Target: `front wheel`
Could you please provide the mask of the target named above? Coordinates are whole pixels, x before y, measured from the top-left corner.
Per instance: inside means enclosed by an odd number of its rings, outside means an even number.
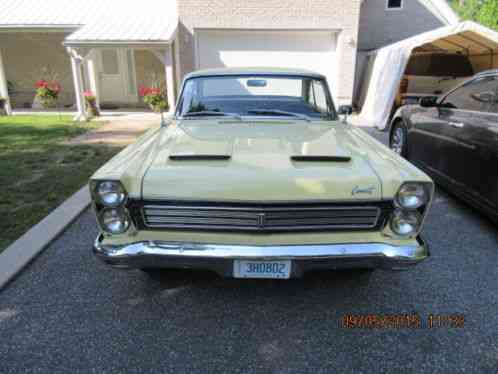
[[[392,131],[390,139],[390,148],[395,152],[406,159],[408,155],[407,142],[407,130],[405,126],[402,121],[397,121],[394,125],[393,131]]]

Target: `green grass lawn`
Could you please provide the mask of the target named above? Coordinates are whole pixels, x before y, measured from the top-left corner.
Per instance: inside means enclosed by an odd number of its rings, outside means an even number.
[[[20,116],[0,117],[0,252],[43,218],[66,199],[87,183],[89,176],[122,148],[99,145],[65,145],[63,141],[99,127],[95,122],[83,123],[73,123],[70,116],[45,115],[47,116]]]

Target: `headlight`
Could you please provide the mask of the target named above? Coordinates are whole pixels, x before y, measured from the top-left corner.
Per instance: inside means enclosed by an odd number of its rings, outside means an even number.
[[[393,214],[390,224],[391,229],[396,235],[405,236],[411,236],[417,233],[421,227],[422,221],[422,216],[416,211],[404,211],[397,209]]]
[[[126,194],[120,182],[116,181],[104,181],[98,183],[95,192],[100,202],[104,205],[110,207],[116,207],[120,205],[124,202],[126,198]]]
[[[429,192],[424,184],[416,183],[407,183],[402,185],[398,192],[396,196],[396,200],[397,204],[400,208],[407,209],[417,209],[424,205],[428,203],[429,199]]]
[[[104,230],[111,234],[120,234],[126,231],[129,227],[129,221],[128,216],[124,209],[120,208],[114,209],[106,208],[102,210],[99,216],[100,224]]]

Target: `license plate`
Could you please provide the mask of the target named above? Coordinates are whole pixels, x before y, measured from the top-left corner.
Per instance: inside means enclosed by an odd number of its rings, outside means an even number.
[[[256,278],[279,279],[289,279],[291,270],[291,260],[273,261],[262,261],[240,260],[234,260],[234,278]]]

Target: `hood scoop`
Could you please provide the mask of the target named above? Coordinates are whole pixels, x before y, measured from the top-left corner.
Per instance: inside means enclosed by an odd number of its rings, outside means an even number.
[[[291,160],[293,161],[302,162],[349,162],[351,161],[351,157],[347,156],[338,156],[316,155],[298,155],[296,156],[291,156]]]
[[[323,162],[346,163],[350,162],[352,159],[351,151],[346,147],[340,144],[337,139],[336,131],[332,129],[325,134],[315,139],[309,141],[298,143],[291,143],[290,156],[291,161],[298,162],[314,162],[318,163]]]
[[[170,154],[169,158],[170,160],[179,161],[185,160],[186,161],[190,161],[188,160],[195,161],[200,161],[223,160],[228,160],[232,157],[230,155],[214,154]]]
[[[200,140],[195,138],[183,137],[174,144],[169,154],[169,160],[176,161],[222,161],[231,159],[233,151],[233,145],[231,140]]]

